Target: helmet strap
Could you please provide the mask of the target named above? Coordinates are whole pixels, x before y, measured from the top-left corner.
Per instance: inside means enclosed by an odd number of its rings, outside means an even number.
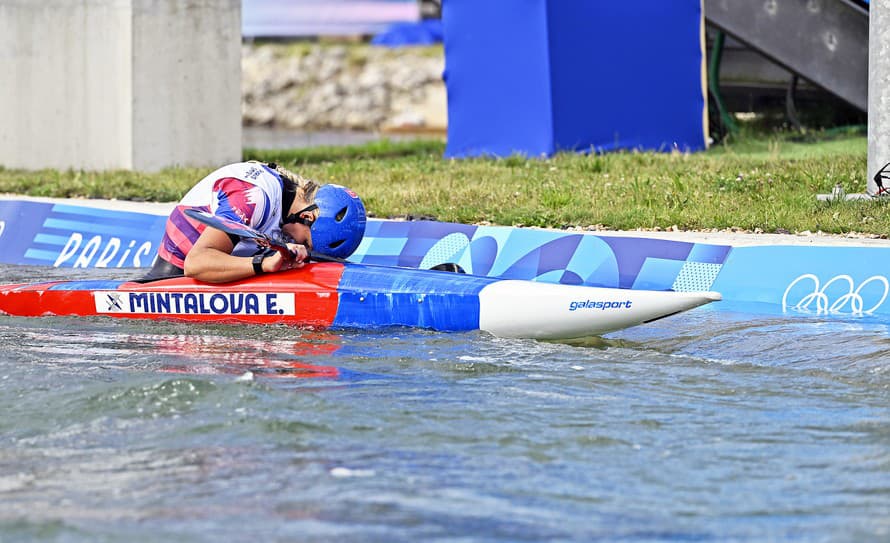
[[[282,184],[282,202],[281,217],[286,217],[291,207],[296,196],[297,188],[296,184],[291,180],[280,174],[278,176]],[[274,172],[278,165],[274,163],[268,163],[267,166]]]
[[[309,227],[314,223],[314,219],[306,219],[301,216],[304,213],[313,211],[319,208],[316,204],[310,204],[310,205],[294,213],[282,218],[281,222],[282,226],[285,224],[299,223]]]

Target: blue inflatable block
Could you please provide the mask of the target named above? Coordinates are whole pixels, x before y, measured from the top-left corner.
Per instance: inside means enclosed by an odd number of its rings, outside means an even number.
[[[706,148],[707,120],[703,41],[704,20],[700,0],[639,0],[635,2],[591,2],[556,0],[450,0],[443,5],[449,124],[446,157],[493,156],[548,156],[559,151],[603,151],[626,149],[695,151]]]
[[[508,156],[512,154],[540,155],[554,153],[552,112],[550,108],[548,47],[546,31],[546,3],[542,0],[508,0],[479,2],[472,0],[448,0],[441,6],[445,38],[444,44],[446,65],[444,75],[448,96],[448,141],[445,155],[449,157],[477,156],[481,155]]]

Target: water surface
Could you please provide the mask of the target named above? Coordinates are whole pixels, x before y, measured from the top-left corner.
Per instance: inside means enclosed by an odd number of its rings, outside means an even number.
[[[0,317],[0,540],[115,541],[692,541],[873,541],[890,539],[890,387],[887,326],[868,319],[843,320],[736,312],[711,306],[638,328],[569,344],[495,338],[483,333],[446,334],[404,329],[381,332],[320,332],[278,327],[220,326],[98,319]],[[1,281],[63,278],[73,271],[8,266],[0,269]],[[126,271],[77,270],[78,276],[119,277]]]

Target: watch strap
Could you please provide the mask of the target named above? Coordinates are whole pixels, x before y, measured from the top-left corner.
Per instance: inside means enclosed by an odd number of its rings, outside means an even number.
[[[264,273],[262,265],[264,260],[267,255],[265,252],[254,255],[252,259],[252,264],[255,275],[260,275]]]

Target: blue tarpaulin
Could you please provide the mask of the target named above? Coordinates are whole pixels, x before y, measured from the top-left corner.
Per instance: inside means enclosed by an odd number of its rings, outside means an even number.
[[[437,19],[414,22],[395,23],[384,31],[374,36],[370,43],[374,45],[393,47],[428,45],[443,42],[442,21]]]
[[[633,2],[593,2],[554,0],[447,0],[443,5],[449,126],[446,157],[523,154],[527,156],[549,155],[562,150],[601,151],[620,149],[674,150],[700,150],[706,147],[707,127],[702,5],[700,0],[640,0]]]

